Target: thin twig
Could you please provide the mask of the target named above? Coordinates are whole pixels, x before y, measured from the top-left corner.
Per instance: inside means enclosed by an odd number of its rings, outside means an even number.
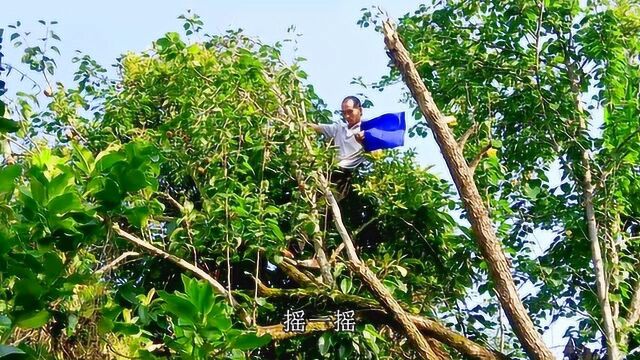
[[[114,267],[123,260],[131,256],[137,256],[141,255],[137,252],[129,251],[127,251],[108,264],[96,271],[96,274],[100,274],[105,272],[105,271],[109,270]]]

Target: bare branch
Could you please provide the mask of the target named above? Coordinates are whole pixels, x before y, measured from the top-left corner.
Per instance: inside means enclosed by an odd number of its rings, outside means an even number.
[[[459,148],[463,150],[469,138],[477,132],[480,127],[480,123],[475,122],[471,127],[469,127],[457,142]]]
[[[349,294],[344,294],[336,290],[330,291],[315,289],[279,289],[269,288],[259,282],[258,287],[261,296],[272,298],[321,299],[341,305],[347,305],[358,310],[364,310],[359,313],[365,315],[360,318],[368,321],[386,325],[395,325],[388,314],[383,310],[375,300]],[[507,356],[486,348],[481,345],[446,327],[434,320],[419,316],[409,315],[410,319],[423,334],[455,349],[467,357],[474,359],[506,359]],[[264,331],[274,331],[281,328],[275,327],[265,327]],[[333,328],[316,328],[312,331],[326,331]]]
[[[477,166],[489,149],[491,149],[491,145],[489,144],[484,147],[476,156],[469,165],[469,168],[472,174],[475,173],[475,168],[476,170]]]
[[[336,249],[335,249],[330,258],[330,263],[334,263],[336,261],[337,257],[344,248],[345,247],[344,243],[340,243]]]
[[[627,317],[627,324],[631,327],[635,325],[640,317],[640,282],[639,280],[634,289],[635,290],[629,307],[629,313]]]
[[[272,325],[268,326],[257,326],[257,336],[262,336],[266,334],[270,335],[272,340],[275,341],[283,340],[299,336],[311,334],[315,332],[322,332],[334,329],[334,322],[330,319],[325,320],[306,320],[305,332],[285,332],[283,324]]]
[[[181,204],[175,199],[170,195],[166,193],[160,192],[156,193],[163,198],[171,203],[174,207],[180,211],[180,213],[184,214],[185,210],[182,204]]]
[[[323,285],[316,281],[314,277],[306,274],[300,270],[295,267],[295,261],[287,258],[284,258],[277,266],[283,271],[294,281],[300,285],[306,287],[322,287]]]
[[[375,275],[358,257],[353,243],[346,230],[342,221],[340,209],[328,185],[327,179],[322,176],[321,183],[327,200],[333,213],[333,220],[347,250],[347,254],[349,258],[348,267],[358,276],[374,295],[374,296],[402,327],[407,337],[413,344],[416,350],[423,358],[430,359],[438,358],[438,356],[434,351],[426,340],[419,332],[415,324],[412,323],[409,316],[390,292]]]
[[[117,224],[113,224],[112,228],[118,235],[130,242],[146,250],[154,255],[167,260],[173,263],[181,268],[189,271],[193,273],[198,277],[208,282],[212,287],[216,291],[223,296],[228,297],[233,307],[237,307],[239,304],[227,291],[220,283],[203,270],[192,264],[178,257],[168,253],[156,247],[150,243],[139,238],[121,229]],[[240,310],[243,321],[247,324],[251,324],[251,319],[244,310]]]
[[[582,148],[581,153],[581,164],[584,170],[583,179],[575,179],[582,184],[582,194],[585,217],[591,249],[591,255],[594,268],[598,303],[602,314],[603,332],[608,350],[607,355],[608,360],[617,360],[621,358],[616,337],[616,328],[609,299],[608,285],[606,279],[606,271],[601,249],[597,220],[595,216],[594,197],[595,186],[592,177],[590,149]],[[581,81],[576,74],[575,63],[571,61],[570,52],[574,50],[571,45],[565,44],[564,50],[565,54],[565,63],[576,110],[576,114],[573,119],[576,124],[579,133],[588,129],[584,116],[583,106],[580,100],[580,89]],[[574,40],[571,33],[568,41]]]
[[[129,251],[122,254],[114,260],[109,263],[98,270],[97,269],[96,274],[100,274],[106,272],[106,271],[111,269],[117,265],[119,263],[128,257],[133,256],[137,256],[141,255],[137,252]]]

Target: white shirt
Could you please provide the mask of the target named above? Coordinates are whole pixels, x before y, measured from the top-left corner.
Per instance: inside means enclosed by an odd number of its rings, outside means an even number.
[[[357,124],[349,129],[347,124],[343,122],[339,123],[327,124],[318,124],[323,134],[327,137],[334,140],[334,144],[338,149],[338,166],[342,168],[352,169],[359,165],[364,161],[363,152],[363,148],[361,144],[357,142],[355,135],[360,132],[360,123]]]

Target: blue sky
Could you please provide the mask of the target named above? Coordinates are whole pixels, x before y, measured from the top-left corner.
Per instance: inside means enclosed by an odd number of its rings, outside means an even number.
[[[156,1],[143,0],[83,1],[76,0],[54,1],[31,0],[27,4],[4,0],[0,8],[0,28],[21,20],[24,30],[32,30],[36,36],[44,29],[36,22],[40,19],[60,21],[54,29],[62,39],[59,47],[62,52],[55,81],[71,82],[75,65],[70,62],[76,48],[92,56],[104,66],[111,65],[120,54],[130,51],[140,51],[149,47],[152,41],[171,31],[181,31],[181,21],[176,17],[189,9],[200,15],[205,24],[204,31],[213,34],[240,27],[249,35],[260,38],[263,42],[272,43],[293,36],[286,31],[292,24],[296,28],[298,47],[297,55],[307,59],[303,66],[318,93],[332,109],[337,109],[343,96],[364,92],[376,105],[365,112],[365,118],[388,112],[411,111],[406,105],[399,102],[403,88],[398,85],[382,92],[350,84],[353,77],[362,76],[365,82],[374,81],[388,72],[383,37],[370,28],[360,28],[356,23],[361,15],[360,8],[378,5],[394,19],[416,9],[421,1],[362,1],[358,0],[270,1],[209,1],[199,0],[171,1],[166,0]],[[419,164],[433,167],[432,172],[450,180],[450,176],[439,150],[432,137],[408,139],[407,146],[417,149]],[[568,323],[562,321],[545,333],[545,341],[559,355],[566,341],[561,338]],[[4,51],[7,63],[19,63],[19,53],[5,44]],[[549,234],[537,233],[539,243],[548,244]],[[8,81],[8,87],[16,86]]]

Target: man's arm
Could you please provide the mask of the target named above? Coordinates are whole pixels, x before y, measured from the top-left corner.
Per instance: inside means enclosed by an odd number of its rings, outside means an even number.
[[[335,123],[329,124],[321,124],[307,123],[307,125],[313,129],[315,131],[320,134],[323,134],[326,138],[330,139],[334,138],[337,134],[339,126],[340,125]]]
[[[322,130],[321,126],[317,124],[313,123],[307,123],[307,126],[311,128],[318,133],[323,133]]]

